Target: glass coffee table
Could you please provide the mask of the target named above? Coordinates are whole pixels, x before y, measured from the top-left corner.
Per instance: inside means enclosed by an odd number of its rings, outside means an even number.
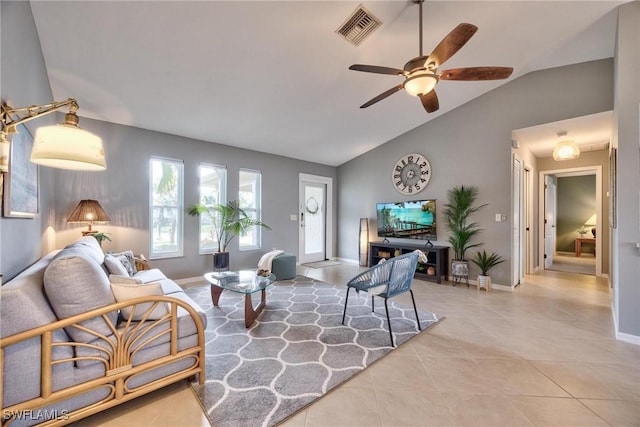
[[[213,305],[217,307],[223,290],[227,290],[245,295],[245,326],[249,328],[264,308],[266,301],[266,288],[276,281],[276,277],[273,273],[268,276],[258,276],[255,270],[243,270],[238,272],[233,271],[213,272],[207,273],[203,276],[211,285],[211,296]],[[251,294],[261,291],[261,302],[257,307],[253,307]]]

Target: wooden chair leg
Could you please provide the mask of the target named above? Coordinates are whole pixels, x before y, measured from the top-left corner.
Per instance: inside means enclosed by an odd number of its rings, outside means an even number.
[[[393,347],[395,347],[393,340],[390,318],[388,308],[387,302],[387,298],[384,299],[385,305],[385,309],[387,317],[388,326],[389,330],[391,345]]]
[[[346,313],[348,298],[351,287],[347,287],[347,293],[345,298],[345,302],[343,314],[342,322],[343,326],[344,324]]]

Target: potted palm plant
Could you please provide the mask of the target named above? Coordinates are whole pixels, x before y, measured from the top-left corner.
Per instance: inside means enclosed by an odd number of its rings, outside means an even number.
[[[477,279],[478,283],[478,287],[484,288],[490,291],[491,283],[491,278],[489,275],[489,271],[498,264],[505,261],[496,251],[489,254],[484,249],[473,254],[471,261],[479,267],[481,271]]]
[[[214,254],[214,268],[219,269],[227,268],[229,264],[229,254],[227,249],[229,244],[234,238],[247,232],[256,226],[260,226],[270,230],[269,226],[258,220],[250,217],[239,205],[239,201],[230,201],[225,204],[221,204],[207,205],[200,203],[188,208],[187,213],[192,216],[207,215],[211,221],[212,231],[217,243],[217,250]]]
[[[101,247],[103,241],[107,240],[108,241],[112,241],[110,237],[109,236],[108,237],[109,233],[100,232],[96,232],[91,234],[98,242]]]
[[[463,277],[468,279],[468,275],[469,269],[468,262],[465,258],[466,252],[470,249],[478,246],[482,243],[472,243],[471,241],[481,230],[475,222],[471,221],[470,217],[479,210],[487,205],[486,204],[475,206],[478,193],[477,187],[460,185],[454,187],[448,191],[448,203],[444,205],[445,209],[444,212],[445,220],[450,231],[450,235],[448,241],[451,245],[453,252],[453,257],[451,269],[454,279]]]

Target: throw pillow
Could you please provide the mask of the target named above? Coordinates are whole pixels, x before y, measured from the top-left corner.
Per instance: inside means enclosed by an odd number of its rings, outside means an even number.
[[[143,282],[141,279],[133,277],[129,277],[127,273],[125,272],[126,273],[120,275],[112,274],[109,275],[109,279],[111,284],[115,283],[118,284],[142,284]]]
[[[162,286],[158,281],[146,284],[135,284],[111,283],[111,288],[114,296],[117,302],[124,302],[135,298],[149,296],[163,296]],[[136,304],[134,311],[134,306],[129,306],[121,309],[121,314],[125,320],[130,318],[135,321],[140,321],[148,310],[152,307],[153,303]],[[157,320],[169,312],[165,303],[159,303],[157,306],[147,318],[147,320]]]
[[[124,276],[129,277],[129,273],[128,271],[120,260],[112,255],[106,254],[104,259],[104,263],[109,273],[112,275]]]
[[[123,265],[127,271],[129,276],[133,276],[137,271],[135,264],[134,254],[132,250],[129,250],[116,253],[109,253],[113,256],[119,260]]]

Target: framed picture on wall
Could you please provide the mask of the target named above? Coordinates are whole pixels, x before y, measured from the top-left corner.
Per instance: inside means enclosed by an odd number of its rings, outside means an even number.
[[[28,218],[34,218],[38,213],[38,166],[30,162],[30,157],[33,144],[33,138],[27,129],[24,125],[17,125],[18,133],[11,134],[11,141],[9,153],[9,167],[4,182],[3,207],[3,214],[5,217]]]
[[[616,179],[617,175],[617,148],[612,148],[610,152],[609,163],[609,220],[611,228],[617,228],[617,183]]]

